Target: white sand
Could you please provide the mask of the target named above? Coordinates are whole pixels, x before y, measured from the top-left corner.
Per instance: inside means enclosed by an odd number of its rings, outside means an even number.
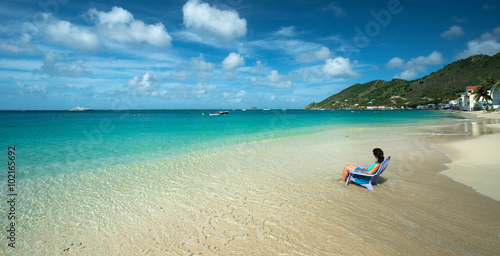
[[[471,187],[481,194],[488,196],[500,202],[500,190],[498,182],[500,181],[500,133],[477,136],[468,139],[453,141],[437,147],[443,150],[451,158],[452,163],[447,166],[451,169],[441,172],[458,182],[465,184]],[[500,127],[500,125],[487,125],[490,127]]]

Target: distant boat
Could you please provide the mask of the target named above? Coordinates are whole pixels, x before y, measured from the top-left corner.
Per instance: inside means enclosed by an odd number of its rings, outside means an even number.
[[[91,111],[94,109],[88,108],[86,108],[77,106],[77,107],[71,109],[68,111]]]
[[[218,112],[211,114],[213,113],[209,113],[209,116],[215,116],[226,115],[230,112],[226,111],[218,111]]]
[[[267,111],[272,110],[266,107],[262,110]]]

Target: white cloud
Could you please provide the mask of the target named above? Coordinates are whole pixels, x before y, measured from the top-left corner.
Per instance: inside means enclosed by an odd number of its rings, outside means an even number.
[[[74,48],[92,52],[99,50],[101,47],[101,42],[99,38],[95,33],[91,32],[87,29],[76,26],[67,21],[59,20],[55,18],[50,14],[44,14],[42,17],[45,19],[43,23],[42,28],[48,40],[62,43],[67,46]]]
[[[496,7],[496,5],[493,5],[485,4],[481,7],[485,10],[488,11],[490,10],[494,10]]]
[[[96,8],[89,9],[87,13],[91,21],[95,22],[98,31],[105,36],[121,43],[134,44],[146,43],[159,48],[166,48],[171,46],[172,37],[167,32],[163,24],[159,23],[147,25],[142,20],[136,20],[131,13],[120,7],[114,6],[110,12],[102,12],[95,9]]]
[[[293,87],[295,85],[289,80],[285,80],[287,81],[282,81],[278,83],[275,87],[279,89],[289,89]]]
[[[188,80],[189,79],[189,75],[187,71],[183,70],[180,70],[172,74],[172,78],[178,81],[180,81],[184,82]]]
[[[330,50],[326,47],[323,46],[321,49],[316,52],[315,53],[315,57],[320,60],[326,59],[330,57],[331,55],[331,54]]]
[[[491,33],[489,32],[484,33],[480,38],[470,41],[466,44],[467,48],[463,51],[455,56],[456,59],[462,59],[471,56],[480,54],[484,54],[492,56],[499,52],[500,52],[500,41],[499,43],[500,35],[500,26],[493,29]]]
[[[247,92],[243,90],[234,90],[232,94],[231,92],[226,92],[222,93],[222,97],[224,97],[227,101],[231,102],[236,103],[242,102],[246,97],[247,96]],[[236,93],[235,95],[234,93],[235,91]]]
[[[147,91],[135,91],[136,94],[156,97],[160,98],[173,99],[200,99],[210,91],[213,91],[217,89],[217,85],[199,84],[194,85],[182,84],[171,84],[166,86],[169,88],[167,89],[160,90],[160,88],[155,86],[156,89]],[[139,78],[137,80],[130,83],[134,84],[138,83],[142,80]],[[155,79],[159,81],[156,77]],[[136,79],[136,78],[132,79],[132,80]],[[141,85],[137,85],[140,87]],[[151,78],[148,79],[151,80]]]
[[[127,81],[126,86],[130,88],[135,92],[142,93],[149,95],[154,92],[158,91],[159,85],[160,85],[161,79],[149,74],[150,73],[146,73],[141,77],[137,76]]]
[[[330,76],[337,78],[350,78],[360,76],[360,74],[352,70],[352,68],[358,63],[355,61],[352,62],[352,64],[348,58],[339,57],[337,57],[333,59],[327,59],[325,65],[321,66],[324,73]]]
[[[179,61],[178,66],[169,72],[169,76],[173,79],[177,81],[185,82],[189,80],[194,80],[198,83],[204,84],[214,76],[215,72],[215,64],[210,62],[206,61],[203,54],[199,54],[199,57],[192,57],[187,61]]]
[[[222,43],[220,38],[213,36],[207,36],[205,33],[207,32],[199,32],[187,30],[181,30],[172,32],[173,36],[179,41],[184,41],[190,43],[195,43],[204,44],[212,47],[221,49],[225,50],[230,49],[237,49],[242,46],[237,40],[231,41],[223,41]],[[242,52],[245,49],[239,49],[238,51]]]
[[[2,51],[6,52],[10,54],[20,54],[25,53],[34,54],[39,53],[39,51],[36,47],[31,44],[31,37],[28,33],[23,33],[20,37],[19,39],[10,39],[8,40],[4,39],[0,39],[0,51]]]
[[[207,71],[212,71],[215,69],[215,65],[213,63],[207,62],[205,60],[203,54],[200,54],[199,57],[195,57],[191,58],[190,63],[191,68],[196,70]]]
[[[90,70],[84,66],[82,60],[78,60],[71,62],[64,63],[60,63],[63,59],[59,56],[53,53],[48,52],[44,56],[44,64],[37,70],[35,70],[35,73],[45,73],[53,77],[63,76],[70,77],[78,77],[84,74],[91,74]]]
[[[204,84],[197,84],[193,86],[184,84],[176,86],[170,90],[170,95],[168,96],[175,98],[199,98],[203,95],[210,91],[214,91],[218,88],[217,87],[216,85]]]
[[[236,95],[236,97],[243,97],[247,95],[247,94],[244,90],[240,90]]]
[[[107,13],[105,12],[98,11],[94,8],[88,10],[88,14],[90,15],[90,18],[95,20],[103,24],[107,24],[112,27],[115,24],[127,24],[133,21],[134,19],[133,15],[131,13],[124,9],[120,7],[114,6],[111,11]]]
[[[262,73],[263,72],[265,68],[261,61],[256,61],[256,66],[251,68],[250,71],[250,72],[255,74],[260,73]]]
[[[322,46],[319,50],[317,49],[313,51],[310,52],[300,53],[296,55],[296,59],[299,63],[300,62],[306,63],[316,61],[322,61],[331,57],[333,55],[327,47]]]
[[[298,62],[307,63],[312,62],[314,59],[314,55],[311,53],[299,53],[301,54],[297,54],[296,57],[295,57]]]
[[[399,69],[404,68],[405,61],[402,59],[398,57],[393,57],[386,65],[386,67],[389,69],[393,69],[397,68]]]
[[[233,10],[221,10],[211,6],[207,3],[203,3],[198,0],[189,0],[183,7],[183,16],[184,24],[188,29],[192,29],[203,36],[214,36],[225,41],[232,41],[233,39],[241,37],[245,35],[247,31],[247,23],[245,19],[239,17],[239,14]]]
[[[393,58],[385,65],[389,69],[403,69],[402,73],[394,77],[409,80],[416,78],[420,74],[418,73],[427,72],[427,66],[438,65],[442,64],[445,60],[443,56],[440,52],[434,51],[428,56],[420,56],[416,58],[412,58],[410,61],[406,62],[402,59],[398,57]]]
[[[290,26],[286,27],[281,27],[280,30],[275,33],[277,36],[292,37],[296,36],[295,26]]]
[[[433,51],[430,55],[426,57],[424,56],[420,56],[415,59],[413,59],[408,63],[413,63],[417,65],[438,65],[443,63],[444,61],[443,55],[439,52],[435,51]]]
[[[345,15],[345,13],[343,9],[337,4],[334,2],[330,2],[327,6],[322,9],[324,11],[328,11],[333,13],[336,17],[340,17]]]
[[[399,75],[395,76],[395,78],[402,78],[400,79],[410,80],[415,78],[419,75],[418,74],[417,70],[413,69],[409,68],[411,69],[406,69]]]
[[[462,27],[456,25],[451,27],[447,31],[443,32],[440,36],[449,40],[463,36],[465,33],[465,32]]]
[[[272,70],[270,74],[266,77],[268,81],[276,83],[277,82],[281,81],[283,79],[281,75],[279,75],[277,70]]]
[[[300,58],[300,54],[307,54],[311,60],[315,57],[314,54],[315,52],[320,51],[323,46],[320,44],[308,42],[301,40],[294,39],[286,40],[278,39],[274,40],[259,40],[248,42],[247,45],[252,46],[256,46],[264,49],[271,50],[282,50],[287,54],[292,56],[296,56],[296,58]]]
[[[202,83],[207,81],[213,77],[214,73],[215,66],[213,63],[207,62],[205,60],[202,53],[200,56],[195,58],[195,57],[191,58],[190,63],[191,70],[192,69],[196,71],[196,72],[195,76],[198,83]]]
[[[47,90],[46,85],[38,84],[27,85],[25,84],[20,82],[16,82],[17,86],[23,90],[20,93],[23,95],[27,95],[33,97],[42,97],[46,95],[47,94]]]
[[[284,75],[280,75],[277,70],[272,70],[269,75],[266,76],[266,80],[274,84],[273,87],[280,89],[288,89],[294,86],[294,85],[288,76]]]
[[[238,54],[232,52],[224,59],[223,64],[223,68],[227,70],[231,70],[244,65],[245,64],[244,59],[243,57]]]

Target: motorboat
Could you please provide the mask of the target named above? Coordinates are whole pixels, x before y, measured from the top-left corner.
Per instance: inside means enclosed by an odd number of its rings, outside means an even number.
[[[219,111],[215,113],[209,113],[209,116],[215,116],[226,115],[230,112],[226,111]]]
[[[68,111],[90,111],[94,110],[90,108],[86,108],[77,106],[78,107],[72,108]]]

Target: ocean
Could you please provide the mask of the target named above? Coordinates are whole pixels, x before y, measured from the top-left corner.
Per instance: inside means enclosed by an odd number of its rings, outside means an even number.
[[[426,111],[354,111],[258,110],[246,111],[236,110],[221,116],[209,116],[210,110],[132,110],[128,111],[88,111],[80,112],[58,111],[0,112],[1,125],[0,134],[5,156],[8,146],[15,146],[19,165],[17,173],[19,179],[81,171],[98,168],[137,163],[181,156],[185,154],[207,150],[215,150],[224,146],[310,134],[323,131],[355,127],[387,125],[413,125],[417,123],[437,121],[447,115],[440,112]]]
[[[438,126],[453,120],[449,113],[434,111],[401,111],[229,110],[229,115],[209,116],[214,110],[152,110],[94,111],[80,112],[56,111],[1,111],[0,135],[5,167],[1,182],[3,188],[0,224],[2,231],[0,255],[56,255],[63,254],[100,255],[190,255],[194,254],[245,255],[301,254],[324,255],[333,250],[340,254],[361,254],[355,247],[343,247],[352,237],[359,236],[376,241],[376,250],[382,254],[411,246],[417,251],[421,244],[406,245],[407,239],[392,238],[393,245],[384,244],[385,238],[405,234],[402,228],[419,221],[427,222],[428,213],[404,215],[396,221],[386,216],[399,216],[402,208],[389,213],[390,206],[370,213],[364,210],[375,209],[388,198],[399,199],[388,194],[368,194],[354,186],[344,190],[344,185],[333,182],[346,163],[372,163],[371,148],[380,146],[394,161],[388,173],[392,178],[377,191],[382,191],[411,183],[397,182],[402,173],[395,163],[405,163],[404,154],[416,159],[425,147],[419,133],[411,134],[419,127]],[[368,217],[380,224],[368,227],[357,220]],[[436,243],[432,250],[446,253],[456,251]],[[420,194],[433,193],[430,186],[423,186]],[[422,231],[425,236],[437,236],[435,231]],[[425,155],[441,159],[437,153]],[[360,193],[355,201],[350,197]]]

